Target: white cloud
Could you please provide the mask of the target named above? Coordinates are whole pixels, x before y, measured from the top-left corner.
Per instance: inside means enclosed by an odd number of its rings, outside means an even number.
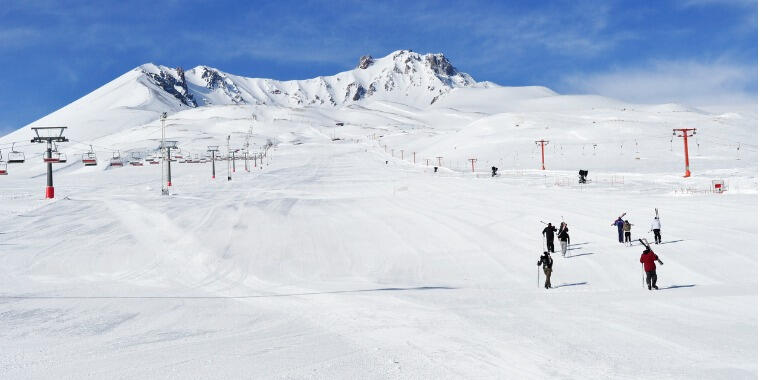
[[[655,61],[643,66],[615,68],[606,72],[585,74],[574,74],[564,78],[563,83],[566,90],[573,92],[598,94],[636,103],[663,103],[674,102],[699,107],[729,106],[734,105],[744,107],[757,103],[757,66],[724,61],[702,62],[691,60],[678,60],[674,61]]]
[[[752,7],[757,5],[757,0],[684,0],[679,3],[683,8],[692,7],[715,6],[729,6],[748,7]]]
[[[39,40],[40,38],[40,33],[35,29],[23,27],[12,27],[10,28],[0,28],[0,49],[8,49],[18,47],[22,47]]]

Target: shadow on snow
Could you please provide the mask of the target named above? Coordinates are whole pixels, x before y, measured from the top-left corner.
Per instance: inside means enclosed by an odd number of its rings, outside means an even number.
[[[408,287],[404,288],[398,287],[379,288],[369,289],[345,290],[313,292],[275,294],[246,295],[232,296],[36,296],[32,295],[26,296],[0,295],[0,299],[235,299],[258,298],[304,296],[331,294],[367,293],[372,292],[409,291],[444,290],[454,290],[459,288],[443,286],[422,286],[420,287]]]
[[[686,241],[683,239],[679,239],[681,240],[675,240],[658,243],[660,244],[658,245],[667,244],[679,242]]]
[[[596,253],[590,252],[585,252],[587,253],[582,253],[574,255],[569,255],[564,258],[572,258],[582,256],[588,255],[592,255]]]
[[[554,288],[566,287],[571,286],[577,286],[586,285],[589,283],[584,281],[584,282],[573,283],[565,284],[558,285],[553,287]]]
[[[666,287],[660,288],[659,290],[675,289],[682,288],[688,288],[696,286],[695,284],[689,284],[685,285],[673,285]]]

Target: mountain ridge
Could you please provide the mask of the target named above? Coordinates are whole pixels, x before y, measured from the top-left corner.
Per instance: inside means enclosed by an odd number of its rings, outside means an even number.
[[[265,78],[252,78],[231,74],[207,65],[200,65],[188,70],[147,63],[132,69],[146,75],[153,84],[171,95],[186,107],[240,104],[275,105],[292,107],[307,106],[341,106],[367,99],[396,100],[402,99],[417,106],[431,105],[454,89],[465,87],[496,87],[492,82],[477,82],[469,74],[459,71],[442,53],[422,54],[407,50],[398,50],[386,56],[376,59],[369,55],[360,57],[359,62],[354,69],[329,76],[319,76],[307,79],[283,81]]]

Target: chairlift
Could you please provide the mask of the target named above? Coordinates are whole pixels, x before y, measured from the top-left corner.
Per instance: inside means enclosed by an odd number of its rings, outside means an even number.
[[[3,162],[2,153],[0,150],[0,175],[8,175],[7,166],[7,164],[4,160]]]
[[[114,152],[110,161],[109,166],[122,167],[124,163],[120,155],[119,151],[115,152]]]
[[[90,145],[90,150],[82,155],[82,163],[86,166],[96,166],[97,164],[97,158],[95,153],[92,148],[92,145]]]
[[[49,158],[46,154],[43,154],[43,162],[48,163],[58,163],[60,162],[60,158],[56,151],[51,149],[51,153]]]
[[[142,158],[141,158],[139,153],[137,152],[133,152],[131,155],[132,158],[129,163],[132,166],[143,166]]]
[[[58,149],[57,144],[54,144],[54,148],[52,152],[52,156],[57,159],[57,163],[66,163],[67,161],[67,156],[64,152],[60,152]]]
[[[160,163],[161,158],[159,154],[158,153],[154,153],[149,159],[146,160],[152,165],[156,165]]]
[[[9,151],[7,163],[13,164],[20,163],[24,163],[25,161],[25,156],[23,152],[17,151],[15,149],[15,143],[16,142],[12,143],[12,148],[10,153]]]

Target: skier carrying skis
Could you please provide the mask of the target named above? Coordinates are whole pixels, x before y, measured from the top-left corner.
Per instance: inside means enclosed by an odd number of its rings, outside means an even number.
[[[545,289],[551,288],[551,284],[550,280],[552,271],[553,264],[553,260],[550,255],[549,251],[545,251],[537,263],[537,266],[541,266],[543,263],[543,269],[546,278],[545,283]]]
[[[549,222],[547,226],[542,232],[542,234],[545,235],[546,239],[547,250],[552,253],[554,253],[554,233],[558,230],[550,223]]]
[[[656,284],[657,280],[656,268],[655,261],[659,262],[660,265],[663,265],[662,261],[659,258],[648,246],[643,252],[640,258],[640,262],[643,264],[644,270],[646,273],[646,279],[647,285],[649,290],[653,289],[659,289]]]
[[[625,236],[625,241],[630,247],[631,243],[631,230],[632,224],[630,224],[628,220],[624,221],[623,229]]]
[[[661,242],[661,236],[660,232],[661,228],[661,223],[659,217],[660,216],[655,216],[655,217],[651,224],[651,229],[649,230],[654,232],[655,245],[656,244],[660,244]]]
[[[613,222],[612,226],[616,226],[618,231],[618,238],[620,243],[624,243],[624,239],[623,230],[624,222],[621,217],[619,217]]]
[[[561,223],[558,233],[558,236],[560,243],[563,258],[564,257],[566,257],[567,246],[568,246],[570,238],[569,237],[569,230],[567,224],[564,222]]]

